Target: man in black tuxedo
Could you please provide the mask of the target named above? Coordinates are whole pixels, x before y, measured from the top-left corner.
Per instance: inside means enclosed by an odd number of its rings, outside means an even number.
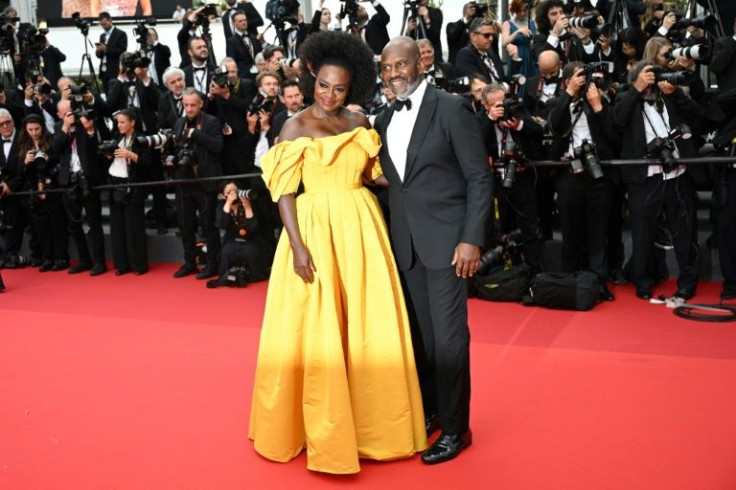
[[[406,286],[407,307],[412,321],[412,332],[428,433],[441,427],[443,433],[421,458],[428,464],[439,463],[453,458],[472,442],[469,420],[470,385],[469,354],[470,337],[467,322],[467,278],[476,272],[485,235],[485,224],[489,216],[492,182],[480,131],[465,100],[430,86],[422,78],[419,48],[410,37],[398,37],[389,42],[382,54],[380,69],[382,80],[397,97],[393,105],[377,117],[375,126],[383,141],[380,157],[389,186],[390,231],[395,256]]]
[[[710,69],[716,76],[718,86],[717,105],[726,117],[730,118],[736,115],[736,22],[733,27],[734,35],[722,37],[716,40],[713,47],[713,52],[710,63]]]
[[[263,26],[264,22],[260,14],[253,4],[248,1],[226,0],[227,8],[221,18],[226,41],[234,34],[234,17],[237,12],[243,12],[246,16],[248,20],[247,33],[253,36],[258,36],[258,27]]]
[[[131,107],[137,107],[143,124],[141,130],[147,134],[152,134],[156,128],[156,113],[158,109],[158,103],[160,96],[160,91],[149,75],[147,67],[134,67],[134,60],[139,59],[136,54],[126,53],[121,57],[119,75],[114,79],[109,81],[107,93],[107,102],[116,111]]]
[[[43,66],[43,73],[45,77],[54,88],[57,85],[58,81],[63,75],[61,67],[61,63],[66,61],[66,55],[57,48],[51,44],[44,35],[42,42],[45,46],[38,56],[40,60],[39,66]]]
[[[254,80],[257,73],[255,66],[255,57],[262,49],[261,44],[256,37],[248,32],[247,27],[249,23],[246,16],[243,12],[239,11],[232,16],[234,32],[226,41],[226,56],[235,60],[238,67],[238,76],[245,79]]]
[[[463,7],[463,16],[459,21],[448,23],[446,27],[446,33],[448,45],[448,62],[454,66],[457,54],[462,48],[468,45],[470,38],[470,24],[475,17],[476,7],[476,1],[466,3]]]
[[[415,39],[427,39],[431,41],[435,50],[436,57],[439,61],[443,61],[441,38],[443,19],[443,15],[441,10],[437,8],[428,6],[429,0],[419,0],[415,18],[408,18],[405,31],[405,35],[409,36]]]
[[[449,82],[456,77],[454,67],[450,64],[435,60],[434,48],[430,41],[426,39],[421,39],[416,41],[420,51],[422,67],[422,73],[428,83],[446,91],[449,89]]]
[[[193,87],[203,94],[207,94],[215,67],[209,66],[208,62],[209,58],[209,51],[206,43],[202,38],[196,37],[191,37],[188,43],[188,54],[191,61],[189,65],[184,68],[186,87]]]
[[[59,119],[52,140],[52,151],[60,157],[57,180],[60,186],[70,189],[68,193],[63,194],[62,199],[67,215],[67,227],[78,251],[79,263],[67,270],[71,275],[89,270],[92,277],[106,272],[104,240],[102,221],[102,207],[99,191],[90,191],[89,188],[105,183],[109,162],[97,153],[98,144],[110,136],[104,124],[98,131],[92,119],[85,117],[78,118],[73,114],[70,101],[63,98],[57,105]],[[84,211],[89,228],[90,248],[82,224],[82,211]]]
[[[629,76],[629,90],[617,96],[614,108],[614,119],[621,132],[621,159],[659,158],[663,154],[654,148],[664,142],[672,146],[673,161],[658,165],[625,167],[620,170],[623,183],[628,184],[629,208],[632,236],[632,280],[636,286],[636,297],[649,300],[657,280],[652,271],[656,225],[658,217],[664,211],[673,240],[674,249],[680,272],[677,281],[678,289],[674,296],[686,301],[696,293],[698,275],[697,238],[694,183],[685,166],[676,164],[679,157],[696,157],[696,151],[690,139],[670,139],[669,130],[678,128],[683,122],[691,125],[694,134],[704,115],[704,108],[684,94],[682,89],[665,82],[657,82],[650,62],[639,62]]]
[[[267,133],[267,138],[270,146],[274,145],[286,121],[301,111],[304,107],[304,97],[298,82],[291,80],[286,80],[280,84],[279,94],[279,98],[286,110],[281,111],[273,117],[270,127]]]
[[[487,19],[479,18],[472,21],[470,28],[470,44],[459,51],[457,55],[455,66],[458,76],[469,76],[477,73],[482,75],[491,81],[502,83],[507,83],[508,81],[503,68],[503,64],[498,55],[491,47],[493,40],[493,22]]]
[[[218,188],[221,184],[211,182],[202,184],[177,186],[177,208],[184,251],[184,264],[173,274],[176,279],[196,273],[196,236],[198,220],[205,237],[207,247],[206,268],[197,274],[197,279],[206,279],[218,275],[218,265],[220,250],[220,236],[215,224]],[[185,116],[178,120],[175,126],[176,141],[187,141],[192,147],[194,161],[189,165],[176,165],[175,179],[190,179],[222,176],[221,155],[223,148],[222,122],[203,111],[204,99],[203,94],[191,86],[184,90],[183,101]]]
[[[146,55],[151,61],[148,72],[153,81],[161,88],[165,88],[162,77],[167,68],[171,65],[170,59],[171,57],[171,51],[169,47],[159,42],[157,31],[153,28],[148,28],[147,37]]]
[[[99,70],[99,76],[103,83],[105,91],[107,90],[109,81],[116,78],[118,74],[120,56],[127,50],[128,39],[125,32],[115,27],[110,14],[106,12],[102,12],[99,16],[99,22],[104,31],[100,36],[100,40],[96,45],[95,55],[101,59]]]
[[[372,0],[371,3],[376,12],[371,18],[363,5],[359,5],[357,16],[357,25],[352,29],[352,33],[360,36],[373,51],[376,55],[380,55],[383,49],[390,39],[387,29],[390,20],[390,16],[379,0]],[[338,14],[338,19],[342,19]]]

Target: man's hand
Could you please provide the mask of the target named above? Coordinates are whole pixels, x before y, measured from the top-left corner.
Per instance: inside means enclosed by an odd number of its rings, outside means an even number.
[[[93,133],[95,131],[94,122],[93,120],[85,116],[81,116],[80,121],[85,130],[89,133]]]
[[[451,265],[455,267],[457,276],[465,278],[474,276],[478,268],[480,257],[480,247],[475,245],[461,242],[456,247]]]
[[[210,84],[210,88],[209,92],[214,96],[219,96],[226,100],[231,96],[230,91],[227,86],[221,87],[216,83],[213,80]]]
[[[571,97],[575,97],[579,92],[580,88],[585,84],[586,79],[583,68],[578,68],[575,72],[573,76],[568,80],[567,85],[566,91]]]
[[[270,122],[271,116],[269,112],[268,112],[264,109],[262,109],[259,113],[258,117],[260,122],[261,127],[261,131],[267,131],[270,127]]]
[[[666,95],[670,95],[674,93],[677,89],[677,86],[669,83],[667,82],[662,81],[657,83],[657,85],[661,92]]]
[[[677,20],[676,15],[671,12],[665,16],[662,22],[662,27],[669,31],[676,22]]]
[[[569,21],[565,15],[561,15],[555,23],[553,27],[551,32],[554,36],[559,37],[563,31],[569,27]]]
[[[69,113],[66,113],[63,119],[62,127],[62,131],[67,134],[69,134],[71,128],[74,124],[75,120],[75,115],[71,112],[67,112]]]
[[[642,69],[633,85],[636,90],[641,93],[645,91],[649,86],[655,83],[656,78],[651,66],[647,66]]]
[[[523,121],[519,119],[513,118],[510,119],[506,121],[501,121],[500,125],[508,129],[517,130],[521,126]]]
[[[503,107],[503,103],[499,101],[500,102],[498,102],[492,106],[491,111],[489,115],[490,115],[491,120],[496,121],[497,121],[504,117],[505,112]]]
[[[595,83],[590,83],[586,94],[586,98],[592,109],[596,112],[601,111],[603,107],[601,93]]]
[[[24,90],[24,98],[27,100],[31,100],[33,99],[34,91],[33,85],[32,84],[27,86]]]
[[[148,85],[148,84],[151,80],[147,67],[136,67],[134,70],[135,75],[146,85]]]
[[[248,127],[249,131],[251,134],[255,134],[257,125],[259,118],[259,113],[248,113],[246,117],[248,123]]]

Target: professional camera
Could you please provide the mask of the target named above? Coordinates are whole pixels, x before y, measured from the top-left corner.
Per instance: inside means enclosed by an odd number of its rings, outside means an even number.
[[[273,22],[276,27],[280,29],[284,28],[286,23],[293,25],[298,25],[298,10],[300,5],[297,0],[277,0]]]
[[[127,53],[123,53],[120,58],[122,68],[123,72],[129,75],[134,75],[134,73],[136,68],[146,68],[151,64],[151,59],[147,57],[143,56],[137,52]]]
[[[658,66],[653,66],[652,70],[655,74],[655,82],[665,82],[669,83],[673,85],[681,85],[687,82],[687,76],[684,71],[672,72],[668,72],[664,69]]]
[[[357,0],[340,0],[344,2],[340,9],[340,18],[348,18],[349,22],[349,28],[357,28],[358,24],[358,19],[359,5]]]
[[[247,110],[248,115],[256,114],[264,110],[267,112],[271,112],[273,110],[274,102],[267,99],[263,93],[259,91],[256,95],[252,100]]]
[[[452,93],[459,94],[463,94],[469,92],[471,82],[470,77],[462,76],[448,81],[447,86],[447,91]]]
[[[204,6],[203,10],[197,14],[198,22],[201,26],[202,20],[204,20],[208,23],[210,17],[216,17],[218,14],[217,8],[218,6],[218,2],[213,1],[211,2],[207,2]]]
[[[241,266],[235,266],[230,268],[225,276],[224,284],[230,287],[236,287],[241,288],[246,287],[249,281],[250,277],[250,271],[247,267]]]
[[[50,84],[47,82],[42,82],[44,83],[39,83],[34,85],[33,89],[35,93],[41,94],[48,97],[52,92],[52,88]]]
[[[674,170],[678,167],[678,163],[674,157],[673,153],[676,149],[674,142],[671,138],[656,137],[647,144],[647,154],[649,158],[658,159],[662,167],[665,172],[670,172]]]
[[[90,93],[90,89],[84,84],[75,85],[71,84],[73,85],[69,85],[70,94],[69,98],[72,110],[76,110],[82,108],[85,104],[84,96]]]
[[[136,26],[133,31],[136,37],[136,41],[139,45],[141,50],[146,50],[147,46],[148,30],[148,26],[154,26],[157,24],[157,20],[155,17],[151,17],[147,19],[139,19],[139,18],[135,20]]]
[[[160,130],[157,134],[145,136],[140,136],[136,138],[137,143],[144,148],[151,148],[160,149],[168,147],[173,148],[176,142],[174,130],[169,128]]]
[[[230,81],[228,77],[228,70],[226,66],[222,65],[215,69],[212,77],[212,81],[218,86],[222,88],[228,87],[229,89],[233,89],[234,85]]]
[[[571,162],[573,173],[582,173],[586,168],[593,179],[601,179],[604,175],[597,154],[596,148],[594,143],[587,140],[583,140],[581,145],[573,149],[574,154],[574,158]]]
[[[251,201],[256,199],[258,196],[257,191],[253,189],[238,189],[237,192],[237,197],[242,200],[242,199],[246,199]]]
[[[173,155],[173,159],[167,160],[167,163],[178,165],[184,167],[193,165],[196,161],[196,156],[194,152],[192,139],[184,139],[184,141],[177,145],[177,152]]]
[[[21,30],[18,32],[19,36],[19,42],[23,49],[23,54],[27,56],[36,56],[42,53],[46,48],[47,40],[46,36],[49,31],[46,22],[40,22],[38,29],[34,26],[29,26],[28,29]]]
[[[594,29],[599,26],[599,21],[597,16],[593,15],[588,15],[580,17],[570,17],[568,20],[570,28],[577,28]]]
[[[90,190],[90,185],[88,180],[86,176],[82,171],[71,173],[70,179],[73,185],[69,192],[69,197],[72,199],[76,199],[79,197],[88,197]]]
[[[473,18],[483,18],[487,16],[489,9],[489,4],[482,2],[471,2],[474,7],[476,8]]]
[[[678,57],[684,57],[688,59],[698,61],[708,59],[711,54],[711,50],[709,46],[702,44],[697,45],[671,49],[665,55],[666,58],[673,60]]]
[[[516,178],[516,174],[519,163],[524,161],[525,157],[524,155],[513,140],[509,138],[507,139],[503,157],[504,163],[502,187],[509,189],[512,188]]]
[[[34,159],[32,165],[38,170],[43,170],[48,162],[48,156],[45,152],[41,150],[37,150],[34,154]]]
[[[503,235],[496,241],[496,246],[485,251],[480,258],[477,273],[479,275],[487,275],[490,270],[494,267],[504,265],[504,266],[522,262],[521,251],[522,242],[520,233],[517,229],[516,231]]]
[[[84,36],[88,36],[90,26],[94,25],[94,22],[91,20],[82,18],[80,12],[74,12],[71,17],[74,21],[75,26],[81,31]]]
[[[118,141],[114,140],[106,140],[101,142],[98,146],[97,151],[98,154],[103,155],[107,157],[113,157],[115,152],[119,147]]]
[[[708,15],[690,19],[684,17],[680,11],[673,11],[677,17],[677,20],[671,29],[678,30],[682,30],[692,26],[693,27],[710,31],[714,30],[718,22],[716,18],[712,15]]]
[[[407,19],[414,19],[418,18],[418,14],[419,2],[416,0],[404,0],[404,7],[406,14]]]

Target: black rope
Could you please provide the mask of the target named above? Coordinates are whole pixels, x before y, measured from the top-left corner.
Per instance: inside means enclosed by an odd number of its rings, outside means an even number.
[[[731,322],[736,321],[736,305],[716,304],[685,304],[674,309],[674,314],[679,317],[685,319],[704,322],[719,323]]]

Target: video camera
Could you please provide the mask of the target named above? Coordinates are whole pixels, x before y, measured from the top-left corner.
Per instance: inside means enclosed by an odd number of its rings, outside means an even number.
[[[94,22],[91,20],[82,18],[80,12],[74,12],[71,17],[74,21],[75,26],[82,32],[83,36],[88,36],[90,26],[94,25]]]
[[[30,55],[38,55],[44,51],[46,47],[47,41],[46,35],[49,33],[46,22],[40,22],[38,29],[34,26],[30,26],[26,29],[19,31],[19,40],[20,44],[23,48],[23,54],[27,56]]]
[[[471,2],[471,6],[475,6],[475,13],[473,18],[483,18],[487,16],[489,9],[489,4],[482,2]]]
[[[573,173],[582,173],[586,168],[593,179],[601,179],[604,175],[597,154],[596,147],[594,143],[586,139],[582,141],[581,145],[573,149],[574,158],[570,161]]]
[[[406,14],[406,18],[410,20],[414,20],[418,18],[418,14],[419,2],[416,0],[404,0],[404,9]]]
[[[148,30],[148,26],[153,26],[157,25],[157,19],[154,17],[150,17],[147,19],[142,19],[138,18],[135,20],[136,26],[133,31],[136,37],[136,41],[139,45],[141,50],[145,51],[147,47]]]

